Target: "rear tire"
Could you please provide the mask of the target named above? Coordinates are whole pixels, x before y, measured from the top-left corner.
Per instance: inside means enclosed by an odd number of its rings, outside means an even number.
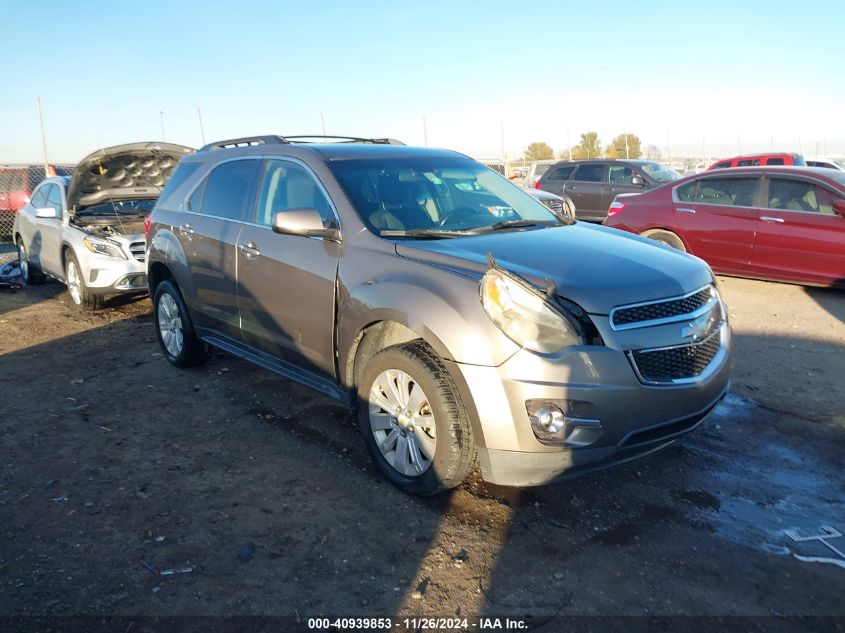
[[[654,230],[646,231],[641,234],[641,236],[666,244],[682,252],[688,252],[684,244],[684,243],[678,235],[670,231],[662,229],[656,229]]]
[[[75,307],[82,311],[94,311],[101,308],[104,300],[103,295],[93,293],[87,286],[77,259],[72,251],[68,251],[66,256],[65,267],[65,282],[67,285],[70,298]]]
[[[358,411],[359,427],[371,456],[388,480],[402,490],[415,495],[431,495],[460,485],[476,465],[476,450],[468,417],[455,382],[437,355],[422,342],[418,341],[387,348],[375,355],[366,366],[358,387]]]
[[[33,285],[42,283],[45,279],[45,275],[33,264],[29,260],[22,238],[18,238],[17,242],[17,246],[19,267],[23,284],[28,285]]]
[[[187,367],[199,365],[205,362],[209,356],[206,344],[196,336],[186,305],[177,286],[168,279],[159,283],[156,288],[153,300],[154,306],[154,320],[157,335],[162,351],[169,362],[178,367]]]

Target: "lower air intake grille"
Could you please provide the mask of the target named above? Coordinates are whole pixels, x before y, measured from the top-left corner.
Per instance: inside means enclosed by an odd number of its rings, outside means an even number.
[[[656,350],[641,350],[628,353],[643,382],[669,384],[676,380],[693,378],[701,374],[713,360],[719,351],[721,343],[720,331],[718,330],[708,338],[700,342],[682,346]]]

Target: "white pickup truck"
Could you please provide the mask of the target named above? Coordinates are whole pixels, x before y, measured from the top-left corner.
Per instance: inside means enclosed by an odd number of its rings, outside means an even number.
[[[73,304],[84,311],[98,309],[107,295],[147,291],[144,222],[181,157],[194,152],[192,148],[166,143],[146,142],[122,145],[99,150],[81,159],[70,177],[59,176],[46,179],[33,192],[30,200],[15,216],[13,235],[17,248],[23,281],[27,284],[39,283],[48,275],[66,284]]]

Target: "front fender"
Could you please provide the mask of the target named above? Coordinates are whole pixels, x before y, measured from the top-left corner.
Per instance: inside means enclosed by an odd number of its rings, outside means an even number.
[[[420,275],[409,271],[387,274],[354,286],[340,288],[338,300],[338,344],[341,360],[346,360],[357,337],[368,326],[380,321],[395,321],[407,327],[426,341],[443,359],[474,365],[497,366],[515,354],[519,348],[496,327],[485,313],[478,295],[478,281],[462,276],[426,266]]]

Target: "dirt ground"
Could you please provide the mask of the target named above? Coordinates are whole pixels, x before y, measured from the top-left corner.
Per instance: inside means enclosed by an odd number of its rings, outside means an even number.
[[[845,533],[845,480],[842,476],[845,425],[845,292],[725,278],[720,281],[737,339],[733,393],[701,428],[671,449],[635,464],[549,487],[520,490],[470,483],[433,500],[408,497],[384,481],[372,466],[347,410],[335,402],[221,352],[199,370],[171,369],[158,351],[148,298],[112,301],[109,310],[82,316],[70,306],[62,285],[52,282],[0,298],[0,616],[115,615],[130,616],[243,615],[284,616],[305,628],[308,616],[513,616],[534,630],[561,631],[561,615],[758,616],[763,624],[784,622],[771,616],[839,616],[830,620],[789,620],[789,626],[809,630],[843,626],[845,566],[797,558],[837,558],[818,541],[793,542],[786,530],[816,535],[826,526]],[[193,568],[189,574],[155,575],[152,569]],[[845,536],[829,542],[845,552]]]

